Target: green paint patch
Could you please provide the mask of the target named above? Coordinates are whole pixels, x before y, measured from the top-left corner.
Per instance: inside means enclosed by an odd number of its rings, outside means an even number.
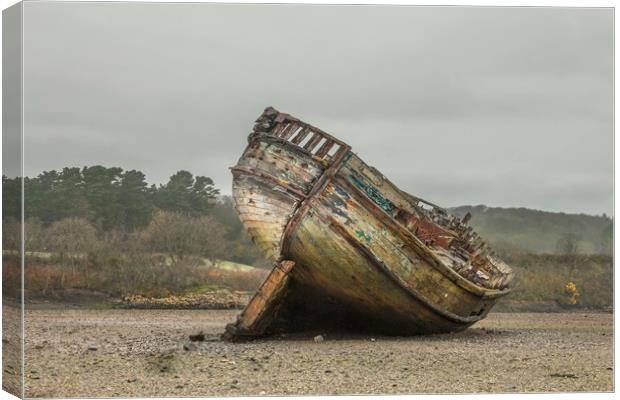
[[[381,208],[388,213],[392,213],[394,209],[394,206],[390,200],[383,196],[381,192],[376,188],[370,184],[364,181],[361,177],[352,174],[349,175],[349,179],[354,185],[363,190],[370,199]]]
[[[370,235],[366,234],[363,230],[356,230],[355,232],[358,238],[361,239],[365,240],[368,243],[370,243],[371,239],[372,239]]]

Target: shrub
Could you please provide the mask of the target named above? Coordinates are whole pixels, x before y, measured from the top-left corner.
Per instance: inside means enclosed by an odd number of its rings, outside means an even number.
[[[534,301],[554,301],[563,306],[571,306],[571,297],[567,296],[566,287],[567,282],[572,282],[578,289],[579,296],[577,302],[578,306],[599,308],[611,306],[613,301],[613,258],[605,255],[583,255],[579,254],[547,255],[524,254],[504,259],[515,269],[515,284],[509,299],[513,300]]]
[[[157,211],[142,235],[146,245],[151,251],[163,253],[170,257],[173,262],[188,256],[204,257],[214,259],[223,256],[226,252],[226,242],[224,238],[226,231],[225,227],[210,216],[194,217],[180,213],[165,211]]]

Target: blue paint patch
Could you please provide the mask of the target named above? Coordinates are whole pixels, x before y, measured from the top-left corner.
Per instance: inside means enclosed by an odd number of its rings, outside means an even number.
[[[391,214],[394,210],[394,206],[392,202],[383,196],[380,191],[370,184],[366,183],[359,177],[353,174],[349,175],[349,179],[354,185],[363,190],[370,199],[381,208],[385,211]]]
[[[352,221],[348,215],[343,211],[340,209],[336,207],[335,207],[331,209],[334,213],[335,214],[345,218],[345,222],[344,223],[345,225],[349,225]]]
[[[341,198],[334,194],[332,194],[327,198],[328,202],[327,204],[333,213],[342,217],[345,219],[345,225],[349,225],[352,221],[348,215],[343,209],[347,209],[347,205]]]
[[[334,185],[334,190],[342,197],[346,200],[350,199],[350,195],[343,189],[340,186]]]

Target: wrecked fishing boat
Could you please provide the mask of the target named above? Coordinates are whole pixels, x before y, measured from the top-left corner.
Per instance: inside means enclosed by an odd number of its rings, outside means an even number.
[[[233,196],[239,216],[253,240],[274,263],[274,268],[235,323],[227,325],[224,337],[232,341],[275,333],[324,327],[367,329],[384,333],[404,335],[459,331],[485,317],[498,298],[507,295],[513,275],[511,268],[494,255],[483,240],[467,225],[469,214],[460,220],[436,205],[402,191],[374,168],[366,164],[352,151],[350,146],[327,133],[298,119],[269,107],[258,118],[248,139],[248,145],[236,166],[231,168],[233,175]]]

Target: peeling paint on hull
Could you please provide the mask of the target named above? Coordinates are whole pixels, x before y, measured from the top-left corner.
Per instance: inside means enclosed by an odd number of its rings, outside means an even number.
[[[232,340],[258,336],[279,330],[294,330],[302,325],[289,322],[314,319],[314,324],[322,321],[326,306],[321,300],[331,301],[345,314],[354,315],[359,326],[402,335],[456,331],[466,328],[486,315],[497,299],[508,293],[512,272],[509,267],[489,253],[486,246],[463,222],[446,215],[442,209],[401,191],[375,169],[365,164],[346,144],[314,127],[268,107],[258,120],[248,146],[233,171],[233,194],[239,216],[254,241],[275,263],[274,269],[236,323],[228,326],[225,337]]]

